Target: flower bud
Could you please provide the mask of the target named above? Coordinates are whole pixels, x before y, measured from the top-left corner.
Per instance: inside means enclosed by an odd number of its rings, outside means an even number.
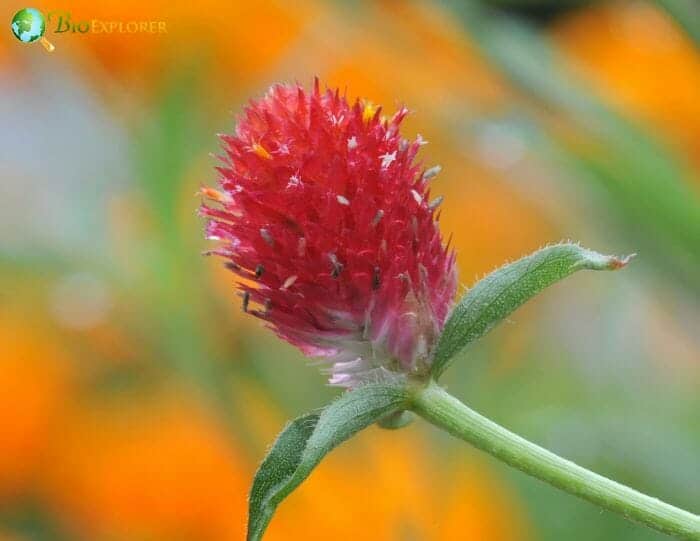
[[[415,158],[423,139],[403,140],[398,128],[408,112],[403,106],[388,120],[382,119],[381,109],[356,101],[352,104],[336,90],[320,91],[318,81],[309,93],[297,85],[274,85],[263,98],[248,105],[233,135],[222,135],[223,151],[218,190],[202,189],[214,205],[203,204],[200,213],[209,218],[205,233],[221,245],[213,252],[227,259],[227,267],[241,279],[238,284],[244,295],[246,312],[265,321],[272,330],[310,356],[323,358],[333,384],[351,388],[365,382],[428,374],[434,346],[450,309],[456,286],[455,253],[443,244],[438,225],[438,204],[431,203],[428,181],[437,169],[422,170]]]

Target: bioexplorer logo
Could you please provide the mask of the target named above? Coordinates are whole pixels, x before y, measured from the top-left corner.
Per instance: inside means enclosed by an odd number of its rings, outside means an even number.
[[[40,11],[34,8],[26,8],[17,12],[13,17],[11,27],[16,38],[24,43],[32,43],[38,40],[45,47],[48,52],[53,52],[55,48],[44,36],[47,30],[53,34],[61,34],[65,33],[76,34],[144,34],[162,34],[167,33],[167,22],[160,20],[116,20],[86,19],[76,20],[69,11],[56,10],[49,12],[46,18]]]
[[[11,25],[12,31],[16,38],[24,43],[32,43],[39,40],[48,52],[52,52],[55,48],[44,36],[46,29],[46,22],[42,13],[36,9],[32,8],[25,8],[14,14]]]

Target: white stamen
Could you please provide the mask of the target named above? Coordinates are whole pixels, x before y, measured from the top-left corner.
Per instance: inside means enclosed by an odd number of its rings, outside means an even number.
[[[418,133],[416,139],[416,143],[420,146],[422,146],[428,144],[428,141],[424,139],[420,133]]]
[[[260,228],[260,234],[263,239],[269,246],[273,247],[274,245],[274,240],[268,230],[264,228]]]
[[[384,153],[386,154],[379,156],[382,161],[381,166],[383,169],[387,169],[391,164],[392,162],[396,160],[396,156],[397,152],[393,151],[392,153]]]
[[[350,151],[351,150],[355,149],[358,145],[358,144],[356,136],[351,136],[347,141],[347,147]]]
[[[415,190],[412,189],[411,192],[412,195],[417,204],[422,204],[423,200],[422,196]]]
[[[348,374],[333,374],[329,380],[329,385],[342,385],[348,383],[353,378]]]
[[[344,115],[339,115],[341,116],[337,117],[333,114],[329,114],[329,119],[334,126],[336,126],[340,124],[344,119]]]
[[[429,210],[434,210],[442,203],[443,199],[444,199],[442,195],[437,197],[428,205]]]
[[[301,180],[297,173],[293,175],[291,177],[290,175],[288,183],[286,187],[289,188],[293,187],[297,187],[301,184]]]
[[[331,275],[334,279],[338,277],[342,271],[344,267],[338,260],[337,256],[332,252],[328,254],[328,256],[331,262],[332,268]]]
[[[338,372],[343,371],[341,372],[347,373],[358,370],[364,369],[364,363],[362,358],[358,358],[350,361],[337,362],[333,364],[333,370]]]
[[[430,168],[424,172],[423,176],[423,180],[428,180],[434,177],[438,174],[440,173],[441,169],[442,169],[440,165],[437,165]]]
[[[337,195],[336,198],[337,200],[341,205],[348,206],[350,205],[350,201],[348,199],[341,195]]]
[[[286,279],[280,289],[281,290],[286,290],[294,284],[298,277],[297,275],[292,275]]]

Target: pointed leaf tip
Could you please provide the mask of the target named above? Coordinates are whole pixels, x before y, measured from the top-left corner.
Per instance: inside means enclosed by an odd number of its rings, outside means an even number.
[[[504,266],[490,274],[473,286],[463,297],[453,310],[446,323],[437,345],[431,370],[433,377],[437,379],[447,367],[455,355],[470,343],[478,339],[525,302],[547,287],[579,270],[617,270],[625,267],[636,254],[620,257],[603,255],[571,243],[563,243],[544,248],[519,260]]]
[[[621,269],[627,266],[631,260],[637,256],[636,252],[628,255],[619,257],[613,257],[611,263],[611,270],[616,270]]]

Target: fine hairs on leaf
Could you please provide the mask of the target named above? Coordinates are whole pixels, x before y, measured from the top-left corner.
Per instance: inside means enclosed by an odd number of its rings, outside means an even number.
[[[384,417],[405,408],[408,400],[408,390],[395,385],[383,384],[368,384],[342,395],[319,413],[313,413],[302,416],[289,423],[278,437],[255,475],[249,499],[249,517],[247,541],[260,540],[279,503],[301,483],[328,452],[356,433]]]
[[[488,275],[469,290],[454,308],[447,321],[437,346],[431,370],[433,376],[436,380],[447,367],[455,355],[470,343],[478,339],[525,302],[547,287],[579,270],[615,270],[624,267],[633,256],[619,257],[603,255],[571,243],[563,243],[546,247],[528,256],[504,266]]]

